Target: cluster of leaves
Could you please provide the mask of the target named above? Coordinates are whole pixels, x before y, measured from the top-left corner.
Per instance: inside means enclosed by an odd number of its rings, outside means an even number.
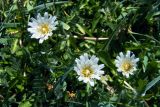
[[[3,107],[15,106],[24,107],[51,107],[49,106],[63,107],[67,106],[72,107],[80,107],[84,106],[87,99],[89,106],[94,107],[100,106],[101,107],[147,107],[152,106],[156,107],[160,106],[160,87],[158,87],[160,78],[160,61],[159,63],[160,55],[160,6],[159,0],[70,0],[66,1],[58,0],[1,0],[0,3],[0,105]],[[89,90],[89,94],[86,93],[86,85],[77,80],[75,71],[73,71],[74,62],[75,58],[84,53],[94,54],[100,58],[101,63],[105,64],[104,72],[105,70],[106,81],[101,82],[97,81],[97,83],[93,88]],[[30,17],[35,17],[39,13],[47,12],[56,16],[57,16],[59,23],[58,28],[50,38],[40,45],[37,40],[30,38],[30,34],[27,30]],[[114,64],[114,60],[118,53],[127,51],[128,50],[133,51],[140,60],[138,64],[138,69],[135,73],[135,75],[127,79],[117,72]]]

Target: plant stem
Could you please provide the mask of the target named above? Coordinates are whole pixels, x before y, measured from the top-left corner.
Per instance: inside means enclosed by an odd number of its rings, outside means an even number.
[[[153,40],[160,44],[160,41],[159,41],[153,37],[150,36],[145,34],[141,34],[139,33],[133,32],[129,30],[128,33],[136,35],[143,36]]]
[[[124,82],[124,83],[129,89],[133,91],[134,94],[137,94],[136,90],[129,84],[125,81]]]
[[[82,37],[74,36],[74,38],[78,39],[91,40],[97,41],[102,40],[100,41],[104,40],[108,40],[110,38],[102,38],[90,37]]]
[[[87,93],[86,98],[86,107],[90,107],[89,106],[88,98],[90,89],[90,85],[91,84],[87,83],[86,90],[86,95]]]
[[[48,38],[54,43],[56,43],[56,42],[52,37]]]

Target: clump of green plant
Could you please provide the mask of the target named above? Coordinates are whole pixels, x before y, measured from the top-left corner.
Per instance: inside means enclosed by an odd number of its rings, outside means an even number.
[[[160,57],[160,23],[159,16],[160,11],[159,7],[160,3],[158,0],[70,0],[66,1],[58,0],[1,0],[0,3],[0,105],[3,107],[13,106],[14,107],[69,107],[148,107],[159,107],[160,91],[159,85],[160,75],[160,65],[159,61]]]

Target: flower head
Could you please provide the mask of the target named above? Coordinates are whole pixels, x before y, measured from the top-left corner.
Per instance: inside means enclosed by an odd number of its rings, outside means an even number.
[[[104,72],[103,70],[100,70],[104,68],[104,64],[102,64],[98,65],[98,63],[99,59],[95,56],[94,55],[90,57],[86,52],[83,56],[82,54],[78,60],[76,57],[75,63],[76,61],[76,66],[74,66],[74,69],[77,73],[79,77],[78,78],[79,81],[83,81],[84,83],[88,83],[92,86],[94,86],[94,79],[96,79],[100,80],[101,76],[105,73]]]
[[[132,75],[133,75],[133,71],[137,70],[136,67],[137,67],[137,63],[139,60],[139,58],[135,58],[135,56],[133,53],[132,55],[130,51],[127,51],[127,54],[125,55],[121,52],[120,52],[118,57],[117,55],[115,62],[117,69],[118,72],[122,72],[122,74],[128,78],[130,73]]]
[[[28,26],[30,26],[30,28],[28,28],[28,31],[32,34],[31,38],[39,39],[39,43],[41,43],[45,40],[48,39],[49,36],[52,36],[52,31],[55,30],[56,30],[56,26],[58,23],[56,20],[56,16],[48,15],[47,11],[46,13],[45,11],[44,16],[43,18],[40,14],[41,13],[38,13],[37,18],[38,19],[32,18],[31,17],[32,22],[30,22],[29,21]]]

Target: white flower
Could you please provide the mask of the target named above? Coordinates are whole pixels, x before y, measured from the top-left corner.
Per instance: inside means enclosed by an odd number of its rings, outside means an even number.
[[[34,38],[39,39],[39,43],[41,43],[45,40],[48,39],[49,36],[52,36],[53,33],[52,32],[54,29],[55,31],[57,27],[55,26],[59,23],[56,21],[56,16],[48,15],[47,11],[46,13],[45,11],[44,16],[43,18],[40,14],[41,13],[38,13],[37,18],[38,19],[32,18],[31,17],[32,22],[30,22],[29,21],[28,26],[30,26],[30,28],[28,28],[28,30],[31,34],[32,33],[31,39],[32,38]]]
[[[135,56],[133,53],[132,55],[130,51],[127,51],[127,54],[125,55],[121,52],[120,52],[118,57],[117,55],[115,62],[117,69],[118,72],[122,72],[122,74],[128,78],[130,73],[132,75],[133,75],[133,71],[137,70],[136,67],[137,67],[137,63],[139,60],[139,58],[135,58]]]
[[[84,83],[88,83],[92,86],[94,86],[94,79],[96,79],[100,80],[101,76],[105,73],[104,72],[103,70],[100,70],[104,68],[104,64],[102,64],[98,65],[99,58],[98,58],[95,56],[94,55],[90,57],[86,52],[83,56],[82,54],[78,60],[76,57],[75,63],[76,61],[76,66],[74,66],[74,69],[77,73],[79,77],[78,78],[79,81],[83,81]]]

